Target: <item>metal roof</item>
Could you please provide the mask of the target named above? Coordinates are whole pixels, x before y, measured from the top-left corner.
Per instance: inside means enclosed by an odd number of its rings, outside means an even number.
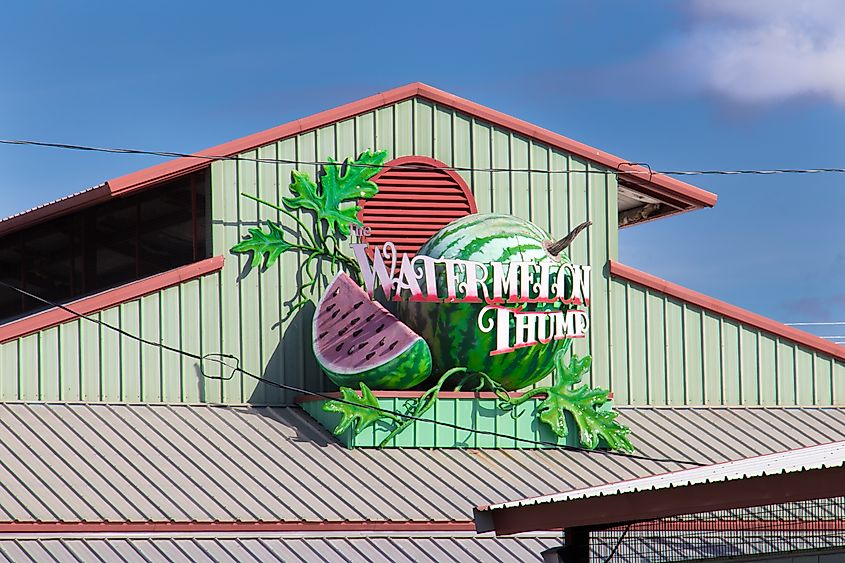
[[[561,544],[560,537],[547,534],[505,538],[485,537],[467,533],[460,535],[432,534],[406,535],[365,534],[349,536],[268,534],[251,536],[187,536],[137,535],[80,537],[74,536],[0,537],[0,561],[162,561],[195,562],[306,561],[347,562],[354,561],[429,562],[452,561],[539,561],[543,550]]]
[[[699,467],[642,478],[564,492],[556,494],[518,500],[487,506],[478,507],[478,511],[495,510],[504,508],[521,507],[595,497],[617,495],[672,488],[682,488],[698,484],[722,482],[820,469],[836,468],[845,466],[845,440],[824,444]],[[842,491],[845,493],[845,482]]]
[[[114,522],[471,522],[473,507],[594,486],[683,469],[683,465],[557,450],[500,450],[346,449],[300,409],[251,406],[4,403],[0,404],[0,523]],[[768,408],[622,407],[620,419],[630,426],[639,454],[714,463],[845,439],[845,408],[821,407]]]
[[[191,562],[308,561],[389,561],[393,562],[460,561],[540,561],[542,551],[563,544],[559,534],[529,534],[507,537],[496,537],[472,534],[428,534],[298,534],[204,535],[128,534],[77,536],[55,535],[0,536],[0,561],[156,561]],[[623,549],[618,548],[621,532],[602,532],[591,539],[591,559],[603,561],[616,549],[613,561],[619,563],[644,563],[654,561],[676,550],[686,561],[693,552],[703,558],[773,554],[773,545],[790,551],[823,550],[844,546],[845,534],[809,534],[803,532],[790,534],[751,533],[740,538],[715,535],[693,538],[683,534],[634,532],[627,534]]]

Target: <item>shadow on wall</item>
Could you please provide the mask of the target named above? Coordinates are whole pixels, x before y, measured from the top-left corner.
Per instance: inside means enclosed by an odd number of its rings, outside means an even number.
[[[310,302],[300,308],[284,329],[277,325],[274,331],[284,330],[280,341],[268,359],[261,375],[269,381],[292,386],[309,391],[333,391],[337,389],[320,370],[314,358],[312,347],[312,321],[315,310],[314,304]],[[281,389],[269,383],[259,382],[247,402],[256,405],[293,405],[300,392]]]

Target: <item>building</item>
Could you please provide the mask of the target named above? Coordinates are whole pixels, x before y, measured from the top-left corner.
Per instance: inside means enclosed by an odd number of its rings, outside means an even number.
[[[0,400],[0,486],[0,550],[8,557],[196,559],[254,559],[525,560],[561,543],[561,532],[542,532],[509,538],[475,534],[472,508],[687,468],[688,462],[713,463],[845,439],[845,348],[618,263],[618,229],[716,204],[716,195],[423,84],[412,84],[119,178],[0,221]],[[376,424],[357,436],[330,434],[338,420],[318,406],[336,389],[320,370],[311,348],[313,304],[292,310],[312,264],[301,253],[283,252],[263,263],[232,249],[273,220],[290,236],[309,237],[306,213],[286,213],[282,205],[294,169],[316,180],[324,162],[358,157],[368,149],[387,151],[387,161],[374,178],[381,192],[363,202],[362,217],[371,246],[395,241],[398,252],[414,252],[444,224],[474,212],[495,212],[525,219],[560,237],[588,219],[592,224],[567,250],[573,263],[592,267],[588,332],[572,344],[574,354],[593,357],[586,384],[608,390],[639,456],[577,451],[578,432],[561,439],[541,424],[496,411],[496,396],[444,390],[422,421],[374,449],[390,432]],[[415,391],[389,390],[374,393],[380,409],[399,412]],[[328,279],[315,274],[314,294],[319,297]],[[67,305],[53,308],[32,296]]]

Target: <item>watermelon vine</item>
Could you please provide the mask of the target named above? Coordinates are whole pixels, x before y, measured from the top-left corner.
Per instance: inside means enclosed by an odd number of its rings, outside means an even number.
[[[250,194],[242,193],[244,197],[271,208],[291,219],[298,225],[300,240],[288,241],[281,223],[270,220],[266,221],[267,232],[261,227],[248,229],[248,235],[230,250],[234,253],[252,253],[252,268],[272,266],[283,253],[290,251],[300,252],[307,257],[301,267],[304,281],[298,288],[283,322],[311,299],[306,295],[317,283],[322,261],[330,262],[333,273],[341,268],[351,275],[358,283],[362,283],[360,268],[355,260],[341,249],[341,242],[350,236],[352,225],[363,226],[357,216],[361,208],[357,204],[357,200],[372,198],[379,190],[371,179],[380,171],[387,157],[387,151],[374,152],[367,150],[355,159],[348,158],[341,164],[329,158],[321,176],[314,182],[307,173],[292,170],[289,188],[294,197],[282,197],[283,207]],[[309,228],[298,214],[301,210],[311,217],[313,225]]]
[[[459,392],[468,381],[477,381],[474,391],[490,389],[497,395],[499,409],[509,412],[515,419],[523,413],[517,408],[537,396],[546,395],[536,409],[536,418],[549,427],[559,438],[567,438],[569,431],[566,419],[567,412],[573,417],[580,431],[579,439],[582,447],[595,450],[603,441],[610,449],[633,453],[634,449],[628,437],[630,430],[616,421],[619,412],[614,411],[607,390],[590,387],[582,383],[583,376],[590,368],[592,360],[590,356],[579,357],[573,353],[567,364],[564,359],[562,350],[555,357],[557,384],[534,388],[517,397],[511,397],[508,391],[486,374],[469,372],[466,368],[460,367],[449,370],[440,377],[435,385],[417,397],[406,402],[404,416],[381,409],[377,400],[365,384],[361,384],[362,395],[347,387],[341,387],[342,401],[330,400],[324,404],[323,410],[342,414],[342,418],[334,430],[336,436],[351,428],[353,436],[380,420],[391,430],[378,446],[383,448],[433,407],[443,386],[457,375],[463,373],[463,377],[453,389]],[[369,407],[369,413],[361,412]]]

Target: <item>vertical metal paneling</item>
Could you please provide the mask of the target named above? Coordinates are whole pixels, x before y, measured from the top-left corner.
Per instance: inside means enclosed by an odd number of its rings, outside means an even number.
[[[841,373],[843,363],[772,336],[755,328],[669,298],[661,293],[618,278],[612,284],[611,348],[613,352],[615,378],[611,384],[618,404],[761,405],[837,405],[836,373]]]
[[[827,404],[845,401],[845,365],[767,335],[622,280],[610,280],[604,266],[618,255],[616,177],[572,156],[448,108],[422,100],[408,100],[250,151],[246,156],[308,162],[356,155],[366,149],[388,149],[390,159],[413,154],[431,156],[449,165],[482,170],[458,171],[471,188],[480,212],[511,213],[529,219],[558,237],[588,217],[594,224],[570,249],[572,261],[593,266],[590,336],[574,344],[575,353],[594,355],[591,383],[610,388],[619,404]],[[198,353],[237,354],[245,368],[270,379],[313,390],[331,388],[311,355],[311,306],[279,324],[301,281],[298,272],[303,257],[288,252],[269,270],[251,271],[249,256],[228,253],[249,229],[268,219],[279,220],[290,233],[299,229],[294,220],[240,196],[244,191],[274,202],[287,191],[293,164],[221,161],[211,164],[212,254],[227,257],[222,271],[99,313],[100,318],[146,338]],[[237,376],[228,381],[200,379],[197,364],[170,352],[144,346],[88,322],[74,321],[0,346],[0,399],[170,401],[289,404],[295,395]],[[318,167],[304,163],[295,167],[315,177]],[[222,374],[222,369],[209,362],[204,367],[210,373]]]

